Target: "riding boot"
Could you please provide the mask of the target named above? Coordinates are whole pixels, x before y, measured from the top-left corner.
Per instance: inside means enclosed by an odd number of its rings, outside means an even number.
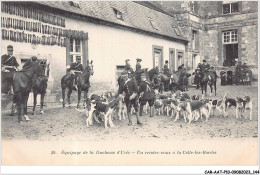
[[[143,108],[143,106],[140,106],[139,116],[142,116]]]
[[[137,122],[138,125],[142,125],[142,124],[139,119],[139,114],[137,110],[136,114]]]
[[[127,113],[128,119],[129,121],[128,126],[132,125],[132,120],[130,112]]]

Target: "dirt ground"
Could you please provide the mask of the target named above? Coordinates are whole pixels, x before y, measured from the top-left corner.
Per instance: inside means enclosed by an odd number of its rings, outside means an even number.
[[[233,107],[229,112],[228,117],[220,116],[216,111],[215,116],[211,116],[207,122],[200,120],[187,125],[182,118],[174,123],[172,119],[164,115],[159,116],[157,115],[151,118],[147,115],[141,117],[142,126],[136,125],[136,120],[133,115],[133,125],[129,127],[127,119],[122,121],[116,120],[113,121],[115,126],[116,127],[105,129],[103,123],[99,124],[95,123],[87,129],[85,121],[86,117],[84,113],[81,113],[75,110],[75,106],[70,109],[67,107],[62,109],[61,104],[54,107],[46,107],[44,116],[39,114],[39,109],[37,109],[38,115],[31,115],[31,109],[27,110],[29,111],[30,122],[19,124],[17,116],[10,116],[10,110],[2,111],[1,119],[2,129],[2,139],[9,140],[29,139],[30,140],[46,140],[55,141],[60,140],[67,141],[75,140],[79,141],[84,140],[84,141],[115,140],[151,140],[157,140],[161,139],[166,140],[174,139],[187,140],[192,138],[201,139],[228,138],[232,139],[241,138],[258,138],[258,93],[257,82],[251,86],[218,86],[217,95],[214,99],[221,99],[226,91],[230,91],[230,93],[226,96],[234,98],[249,95],[253,102],[253,118],[251,122],[249,119],[235,119],[235,110]],[[201,91],[194,88],[190,87],[188,94],[193,95],[197,94],[201,96]]]

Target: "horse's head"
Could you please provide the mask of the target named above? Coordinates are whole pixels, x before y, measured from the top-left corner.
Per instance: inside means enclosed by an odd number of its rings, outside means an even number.
[[[40,74],[45,76],[49,77],[50,68],[50,64],[47,60],[43,60],[39,62],[40,68]]]
[[[93,65],[93,61],[91,60],[90,64],[88,60],[87,63],[87,65],[85,71],[86,69],[87,73],[89,73],[89,75],[93,75],[94,74]]]

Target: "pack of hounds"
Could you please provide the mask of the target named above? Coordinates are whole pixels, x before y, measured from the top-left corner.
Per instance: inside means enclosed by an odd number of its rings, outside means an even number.
[[[235,109],[236,119],[244,117],[246,120],[248,115],[250,120],[252,120],[252,109],[253,105],[251,100],[249,96],[245,96],[244,98],[238,97],[235,99],[226,97],[229,91],[225,93],[222,99],[209,99],[202,96],[194,95],[191,97],[185,92],[178,91],[174,93],[164,94],[156,93],[155,101],[153,106],[157,115],[165,114],[171,118],[175,118],[173,122],[175,122],[183,116],[184,121],[189,124],[193,121],[203,120],[208,121],[210,116],[214,116],[217,110],[222,117],[227,117],[230,110]],[[127,110],[124,101],[123,95],[116,94],[115,92],[107,92],[100,95],[92,93],[88,97],[86,101],[86,105],[85,109],[75,109],[80,112],[85,112],[87,117],[86,122],[87,128],[95,122],[100,123],[102,120],[106,129],[109,126],[114,128],[113,119],[125,120],[127,114]],[[148,113],[149,108],[148,103],[144,107],[143,112]],[[131,113],[134,111],[132,109]]]

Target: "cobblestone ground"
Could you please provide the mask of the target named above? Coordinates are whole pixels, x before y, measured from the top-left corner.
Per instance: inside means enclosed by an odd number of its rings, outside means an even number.
[[[29,115],[31,121],[24,124],[18,124],[17,116],[9,116],[10,111],[2,111],[2,115],[1,119],[2,123],[2,138],[6,140],[28,139],[31,140],[83,140],[88,141],[111,140],[145,140],[154,139],[158,140],[163,139],[167,140],[174,139],[185,140],[194,138],[198,139],[231,138],[229,139],[244,138],[254,138],[258,137],[258,91],[257,82],[251,86],[218,86],[217,92],[217,96],[212,98],[217,99],[221,99],[226,91],[230,91],[228,97],[234,98],[249,95],[253,102],[253,117],[252,121],[244,118],[238,119],[235,118],[235,108],[230,109],[228,117],[221,116],[216,112],[214,116],[211,116],[207,122],[200,120],[187,125],[182,118],[174,123],[172,119],[164,115],[159,116],[157,115],[151,118],[147,115],[140,118],[143,123],[143,126],[137,126],[135,118],[133,115],[133,126],[127,126],[128,121],[126,120],[121,121],[117,120],[114,120],[114,128],[105,129],[103,123],[99,124],[95,123],[88,129],[85,122],[86,116],[82,113],[75,110],[75,107],[69,108],[62,108],[60,104],[59,106],[46,108],[44,115]],[[189,95],[201,94],[200,90],[190,87],[188,93]]]

